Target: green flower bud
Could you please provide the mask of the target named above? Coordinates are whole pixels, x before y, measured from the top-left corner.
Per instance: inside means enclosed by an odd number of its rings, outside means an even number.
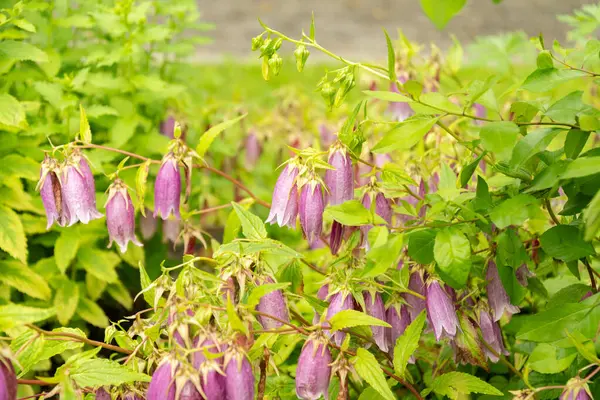
[[[329,107],[332,107],[334,103],[334,99],[336,95],[336,89],[328,82],[327,82],[322,85],[321,90],[321,94],[324,99]]]
[[[252,51],[255,51],[260,48],[263,44],[264,43],[264,39],[262,35],[260,35],[253,38],[252,39],[252,48],[251,46]]]
[[[272,43],[272,39],[268,38],[266,39],[265,39],[260,47],[261,56],[264,57],[268,58],[273,54]]]
[[[265,57],[264,56],[262,63],[262,75],[264,80],[268,81],[270,77],[269,60]]]
[[[269,68],[271,69],[272,73],[276,76],[278,75],[281,69],[283,61],[281,57],[276,53],[274,53],[268,61]]]
[[[273,43],[272,49],[274,50],[272,51],[276,51],[281,47],[282,43],[282,39],[281,38],[277,38]]]
[[[305,64],[310,53],[306,46],[302,44],[299,44],[294,52],[295,57],[296,61],[297,71],[302,72]]]

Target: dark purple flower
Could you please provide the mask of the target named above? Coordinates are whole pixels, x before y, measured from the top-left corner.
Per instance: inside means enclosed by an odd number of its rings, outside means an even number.
[[[331,368],[332,358],[325,339],[313,334],[308,338],[303,347],[299,358],[296,370],[296,394],[300,399],[309,400],[314,400],[318,399],[322,396],[328,399],[328,391],[331,372]]]
[[[6,359],[0,357],[0,400],[17,400],[17,380],[14,369],[10,360]]]
[[[177,160],[171,152],[163,157],[162,164],[158,172],[155,183],[155,202],[154,217],[160,216],[163,220],[167,220],[172,212],[176,219],[180,219],[180,212],[181,178]]]
[[[510,353],[505,349],[503,339],[498,322],[493,321],[488,311],[482,309],[479,313],[479,324],[482,334],[484,340],[490,347],[494,349],[497,354],[509,355]],[[498,357],[484,346],[484,353],[491,362],[495,363],[499,361]]]
[[[164,359],[154,372],[147,392],[147,400],[175,400],[175,394],[176,390],[175,381],[175,372],[177,368],[177,363],[169,359]]]
[[[495,262],[489,260],[486,277],[488,282],[487,285],[487,290],[488,300],[493,312],[494,321],[499,321],[505,312],[509,314],[509,316],[521,311],[518,307],[511,304],[509,297],[504,288],[497,269]]]
[[[332,255],[337,255],[338,252],[341,246],[344,235],[345,227],[337,221],[334,220],[332,224],[330,236],[330,242],[329,244]]]
[[[255,381],[251,365],[246,356],[241,351],[233,350],[226,355],[224,371],[226,375],[225,382],[226,400],[254,400],[254,383]]]
[[[414,320],[426,307],[426,300],[413,295],[408,293],[402,294],[408,305],[407,307],[411,320]],[[426,295],[426,288],[425,283],[423,279],[423,272],[419,271],[413,271],[410,276],[408,285],[408,289],[425,297]]]
[[[404,332],[411,321],[407,306],[402,304],[392,305],[387,309],[386,316],[386,322],[391,325],[391,328],[386,328],[387,338],[389,349],[392,353],[396,344],[397,340]]]
[[[365,303],[365,310],[367,314],[386,322],[386,313],[380,293],[377,291],[373,297],[369,291],[365,291],[363,294]],[[389,329],[382,326],[371,326],[374,341],[382,351],[387,352],[388,350],[388,345],[386,335],[386,330]]]
[[[96,208],[95,187],[93,176],[88,164],[83,157],[75,155],[69,160],[64,168],[64,172],[62,184],[62,192],[64,204],[68,210],[69,217],[70,217],[68,225],[72,225],[79,221],[86,224],[95,219],[101,218],[102,214],[98,212]]]
[[[426,301],[427,316],[430,324],[433,328],[435,336],[438,341],[445,336],[452,338],[456,335],[457,328],[459,323],[456,314],[454,305],[450,297],[440,285],[438,281],[434,279],[427,284]]]
[[[245,156],[247,167],[253,167],[258,160],[261,154],[262,148],[261,150],[261,145],[257,136],[252,130],[246,137],[245,142]]]
[[[285,298],[283,292],[280,290],[276,290],[266,294],[260,298],[259,303],[256,308],[259,312],[271,315],[283,321],[289,322],[289,314]],[[264,329],[276,329],[284,325],[282,322],[263,315],[258,315],[259,322],[260,322]]]
[[[278,178],[274,188],[272,203],[269,215],[266,222],[273,224],[276,223],[282,227],[284,226],[295,227],[296,219],[298,212],[298,197],[297,188],[295,180],[298,175],[298,166],[294,163],[288,163]]]
[[[120,249],[121,253],[125,253],[129,241],[138,246],[143,246],[135,236],[135,212],[134,207],[126,186],[120,179],[116,179],[109,189],[108,200],[106,204],[106,215],[107,227],[110,241],[108,247],[112,246],[113,241],[117,243]]]
[[[59,178],[57,174],[58,168],[58,164],[56,160],[46,155],[44,160],[41,165],[40,178],[37,187],[40,191],[40,193],[47,218],[47,230],[51,227],[55,221],[59,226],[63,226],[69,222],[70,218],[64,199]]]
[[[302,187],[299,208],[300,222],[305,236],[309,243],[313,243],[320,239],[322,230],[323,214],[325,206],[323,199],[323,195],[321,185],[318,181],[313,179],[308,182]]]
[[[341,291],[332,295],[329,301],[329,305],[327,309],[326,316],[327,320],[329,320],[340,311],[354,309],[354,301],[352,296],[349,292]],[[345,332],[337,331],[334,335],[334,340],[337,345],[341,345],[345,338],[346,334]],[[331,331],[329,334],[331,335]]]
[[[157,219],[154,217],[149,209],[145,209],[145,215],[140,216],[140,228],[141,234],[143,239],[147,240],[151,239],[154,235],[157,229]]]

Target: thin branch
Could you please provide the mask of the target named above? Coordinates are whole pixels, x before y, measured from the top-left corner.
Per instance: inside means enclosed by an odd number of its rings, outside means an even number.
[[[320,269],[302,258],[302,259],[299,260],[308,267],[318,273],[322,275],[326,275],[326,272]]]
[[[556,225],[560,225],[561,224],[560,222],[554,213],[551,206],[550,200],[547,197],[544,202],[545,204],[545,206],[551,218]]]
[[[594,275],[595,272],[586,258],[582,258],[581,260],[586,267],[587,271],[589,275],[593,292],[597,294],[598,290]]]
[[[96,347],[101,347],[117,352],[125,354],[132,354],[133,351],[109,344],[89,339],[75,334],[63,332],[59,332],[47,331],[32,324],[26,324],[27,327],[41,333],[46,336],[53,337],[63,337],[73,339],[90,345]]]
[[[269,350],[266,346],[264,349],[263,357],[260,362],[260,376],[258,386],[258,391],[257,389],[258,394],[257,399],[263,399],[266,387],[267,369],[270,356]]]
[[[42,380],[28,379],[17,379],[17,383],[20,385],[29,385],[48,386],[52,386],[56,384],[52,383],[46,382]]]

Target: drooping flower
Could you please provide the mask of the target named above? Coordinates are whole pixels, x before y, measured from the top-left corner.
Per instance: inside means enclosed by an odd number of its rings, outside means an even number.
[[[328,398],[328,390],[331,373],[331,367],[332,359],[330,351],[327,346],[327,341],[320,334],[316,333],[309,336],[302,349],[298,362],[296,370],[296,394],[300,399],[309,400],[315,400],[323,397]]]
[[[178,165],[178,162],[173,153],[168,153],[163,157],[162,164],[158,172],[155,183],[155,191],[154,189],[155,198],[154,217],[160,216],[163,220],[167,220],[171,212],[176,219],[180,219],[180,213],[179,209],[180,205],[181,187],[181,177]]]
[[[352,295],[346,291],[342,290],[333,294],[329,301],[329,305],[327,309],[326,316],[327,320],[329,320],[340,311],[354,309],[354,301]],[[341,345],[345,338],[346,334],[345,332],[337,331],[334,335],[334,341],[338,346]],[[331,332],[328,334],[331,336]]]
[[[505,312],[510,315],[521,312],[517,306],[512,305],[500,278],[495,262],[491,260],[489,261],[486,275],[488,300],[493,312],[494,321],[499,321]]]
[[[574,377],[568,381],[564,390],[560,397],[560,400],[591,400],[593,399],[587,382],[579,377]]]
[[[338,205],[350,200],[354,197],[354,190],[353,177],[352,160],[344,147],[338,145],[333,147],[330,151],[328,162],[334,169],[330,169],[326,170],[324,180],[329,190],[328,200],[331,205]]]
[[[10,360],[0,357],[0,400],[17,400],[17,388],[18,384],[16,376],[14,369]]]
[[[135,212],[134,207],[126,186],[120,179],[115,179],[109,189],[108,199],[106,205],[106,215],[107,227],[110,241],[108,247],[112,246],[113,241],[117,243],[120,249],[121,253],[125,253],[129,241],[138,246],[143,246],[135,236]]]
[[[175,373],[177,369],[177,362],[166,357],[159,365],[154,372],[147,391],[147,400],[175,400],[176,389],[175,380]]]
[[[180,221],[175,219],[165,219],[162,224],[162,231],[163,235],[162,242],[165,243],[169,242],[174,244],[177,243],[180,233],[181,229],[180,225]]]
[[[100,387],[100,388],[96,390],[95,395],[95,399],[98,400],[111,400],[111,396],[104,388]],[[0,398],[2,398],[1,395]]]
[[[259,303],[256,308],[259,312],[271,315],[283,321],[289,322],[289,315],[286,301],[283,292],[280,290],[275,290],[268,293],[260,298]],[[258,315],[259,322],[260,322],[264,329],[276,329],[284,325],[283,323],[279,321],[264,315]]]
[[[389,350],[392,352],[396,344],[398,338],[403,334],[410,322],[410,317],[407,306],[403,304],[396,304],[388,307],[386,314],[386,322],[391,325],[391,328],[385,328]]]
[[[323,196],[321,184],[313,178],[302,187],[299,205],[299,212],[301,227],[306,238],[309,243],[313,243],[319,240],[322,232],[323,214],[325,206],[323,199]]]
[[[254,131],[250,131],[247,135],[245,141],[245,158],[248,169],[254,166],[258,160],[261,154],[262,149],[258,137]]]
[[[194,352],[192,354],[192,365],[195,369],[199,369],[201,366],[207,359],[205,352],[216,354],[222,353],[225,349],[225,345],[220,343],[220,342],[214,333],[210,332],[205,332],[194,338],[193,343]],[[214,358],[217,365],[222,365],[223,357],[219,356]]]
[[[332,224],[329,244],[332,255],[337,255],[341,246],[342,242],[344,236],[345,226],[334,220]]]
[[[366,308],[365,310],[367,314],[386,322],[386,311],[380,293],[376,292],[374,296],[368,290],[363,293]],[[374,341],[382,351],[387,352],[388,350],[388,341],[386,337],[386,330],[389,329],[382,326],[371,326]]]
[[[58,174],[58,162],[54,159],[46,155],[41,165],[40,179],[37,185],[40,193],[47,218],[47,228],[48,230],[55,221],[59,226],[63,226],[70,221],[69,213],[65,203]]]
[[[458,313],[459,329],[457,329],[456,335],[450,340],[450,344],[454,352],[454,362],[457,364],[466,364],[477,365],[487,369],[486,360],[484,354],[483,347],[477,331],[470,319],[463,310],[459,310]]]
[[[226,354],[224,364],[226,400],[254,400],[254,385],[255,379],[252,371],[252,367],[245,354],[233,346]]]
[[[288,163],[278,178],[274,188],[271,207],[267,222],[272,224],[276,223],[282,227],[284,226],[295,227],[296,219],[298,212],[298,196],[296,182],[295,182],[299,172],[297,163]]]
[[[377,192],[370,190],[364,194],[362,201],[363,206],[368,209],[371,209],[373,198],[375,201],[375,213],[379,216],[386,221],[387,224],[391,224],[393,211],[391,205],[391,201],[386,198],[381,192]],[[368,249],[368,241],[367,239],[368,233],[372,227],[372,225],[365,225],[360,227],[363,237],[363,245],[366,245]]]
[[[145,211],[145,216],[143,215],[140,216],[140,229],[142,237],[145,241],[151,239],[154,235],[157,229],[157,219],[153,216],[151,211],[147,208]]]
[[[412,321],[426,308],[426,300],[424,299],[408,293],[405,293],[403,296],[408,304],[407,308]],[[426,286],[424,281],[423,272],[418,270],[416,270],[411,273],[409,280],[408,287],[411,291],[419,294],[424,297],[426,296]]]
[[[163,135],[172,139],[174,138],[174,130],[176,122],[176,120],[173,115],[170,115],[161,123],[160,128],[160,133]]]
[[[436,279],[432,279],[427,285],[426,292],[426,306],[429,323],[433,328],[436,339],[439,341],[442,337],[447,336],[451,338],[455,336],[459,324],[456,314],[455,308],[450,297]]]
[[[65,206],[68,210],[69,218],[69,227],[79,221],[86,224],[95,219],[101,218],[103,215],[96,210],[95,186],[94,180],[89,166],[83,157],[75,154],[66,161],[66,165],[63,167],[62,188],[62,193]]]
[[[225,378],[222,373],[221,366],[216,360],[206,360],[199,366],[200,379],[200,383],[203,395],[203,399],[208,400],[221,400],[225,398]]]
[[[497,354],[508,355],[510,354],[505,348],[500,328],[497,322],[493,321],[488,311],[482,308],[479,312],[479,326],[481,330],[483,339]],[[484,353],[491,362],[496,363],[500,359],[485,346],[484,347]]]

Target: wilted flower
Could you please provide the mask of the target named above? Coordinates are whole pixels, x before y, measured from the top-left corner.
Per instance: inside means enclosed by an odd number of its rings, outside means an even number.
[[[166,357],[160,364],[154,372],[147,392],[147,400],[175,400],[175,394],[176,390],[174,377],[177,367],[177,362]]]
[[[253,167],[258,160],[261,154],[262,148],[261,150],[261,145],[257,136],[254,131],[250,131],[246,137],[245,142],[245,156],[247,167]]]
[[[443,336],[454,337],[459,323],[456,314],[454,305],[450,297],[435,278],[427,284],[426,301],[427,316],[430,324],[433,328],[435,334],[436,340],[440,340]]]
[[[309,400],[314,400],[318,399],[322,396],[328,398],[328,390],[331,373],[331,367],[332,359],[330,351],[327,346],[327,341],[320,334],[316,333],[309,336],[302,349],[298,362],[296,370],[296,394],[300,399]]]
[[[267,222],[272,224],[275,223],[282,227],[284,226],[295,227],[296,219],[298,212],[298,196],[295,181],[298,174],[298,166],[294,163],[288,163],[278,178],[274,188],[272,203]]]
[[[176,219],[180,219],[180,212],[181,178],[177,160],[171,152],[163,157],[162,164],[158,172],[155,183],[155,202],[154,217],[160,216],[163,220],[167,220],[171,212]]]
[[[226,353],[224,362],[225,382],[226,400],[254,400],[254,385],[255,379],[252,371],[252,367],[246,356],[239,350],[233,347]]]
[[[569,380],[563,392],[560,397],[560,400],[593,400],[588,384],[584,380],[579,377],[574,377]]]
[[[426,301],[424,298],[420,298],[408,293],[402,294],[408,305],[408,312],[412,321],[426,308]],[[423,271],[416,270],[411,273],[408,285],[408,289],[425,297],[426,295],[426,286],[423,277]]]
[[[101,218],[102,214],[98,212],[96,208],[95,187],[94,179],[89,166],[82,156],[74,154],[67,162],[64,168],[62,186],[62,192],[64,204],[68,210],[69,218],[69,226],[75,224],[78,220],[85,224],[92,220]]]
[[[521,312],[517,306],[512,305],[508,296],[504,288],[497,269],[495,262],[489,261],[486,276],[487,282],[487,290],[488,300],[493,312],[494,321],[499,321],[502,316],[505,312],[510,315]]]
[[[481,309],[479,312],[479,324],[484,341],[498,354],[509,355],[510,353],[505,349],[502,334],[498,322],[493,321],[487,310]],[[495,363],[499,361],[499,357],[497,356],[484,346],[484,353],[491,362]]]
[[[339,291],[332,295],[330,299],[326,314],[327,321],[329,320],[340,311],[354,309],[354,301],[352,295],[345,291]],[[337,345],[341,345],[347,333],[339,331],[334,333],[334,340]]]
[[[259,312],[271,315],[283,321],[289,322],[289,315],[285,298],[281,290],[275,290],[261,297],[256,308]],[[259,320],[264,329],[276,329],[284,325],[282,322],[263,315],[258,315]]]
[[[368,290],[363,293],[365,304],[365,310],[367,314],[386,322],[386,313],[380,293],[376,292],[374,296]],[[382,351],[387,352],[388,350],[388,345],[386,335],[386,328],[382,326],[371,326],[374,341]]]
[[[323,214],[325,206],[324,204],[321,184],[316,180],[313,179],[308,182],[302,187],[299,208],[300,222],[305,236],[309,243],[313,243],[320,239],[322,230]]]
[[[396,305],[392,305],[387,309],[386,316],[386,322],[391,325],[391,328],[385,328],[386,331],[389,350],[393,351],[397,340],[404,332],[410,323],[410,318],[407,305],[402,304],[398,304]]]
[[[62,193],[61,186],[57,173],[58,169],[58,164],[56,160],[46,155],[44,160],[41,165],[40,178],[37,186],[40,191],[42,201],[47,217],[47,228],[48,230],[55,221],[59,226],[64,226],[70,219],[67,207],[66,207]]]
[[[10,360],[0,357],[0,400],[17,400],[17,380],[14,369]]]
[[[110,187],[106,207],[106,215],[107,227],[110,241],[108,247],[112,246],[114,240],[119,246],[121,253],[126,252],[129,241],[138,246],[143,246],[135,236],[135,218],[134,207],[126,186],[120,179],[116,179]]]

